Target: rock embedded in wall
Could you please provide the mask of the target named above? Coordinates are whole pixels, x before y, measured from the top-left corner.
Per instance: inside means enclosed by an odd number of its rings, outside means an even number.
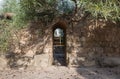
[[[120,67],[120,58],[118,57],[103,57],[105,58],[98,60],[101,62],[99,63],[101,67]]]
[[[96,66],[96,62],[93,60],[94,61],[87,60],[83,63],[84,67],[91,67]]]
[[[0,55],[0,70],[3,70],[7,68],[7,59],[5,57],[1,57]]]
[[[35,53],[36,50],[28,50],[25,54],[24,56],[29,57],[34,57]]]
[[[50,60],[50,56],[47,54],[39,54],[41,55],[36,55],[33,60],[34,62],[34,64],[35,68],[39,68],[37,69],[41,68],[45,68],[49,66],[50,61],[48,60]]]

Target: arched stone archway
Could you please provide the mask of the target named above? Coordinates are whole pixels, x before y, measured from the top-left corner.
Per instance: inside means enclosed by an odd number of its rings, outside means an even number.
[[[53,27],[53,65],[57,65],[66,66],[66,27],[64,23],[63,22],[60,22],[56,23]]]

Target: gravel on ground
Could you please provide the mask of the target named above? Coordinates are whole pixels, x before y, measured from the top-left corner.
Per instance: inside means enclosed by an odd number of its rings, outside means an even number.
[[[63,67],[59,67],[51,66],[53,67],[49,67],[44,69],[39,69],[23,70],[3,70],[5,71],[1,70],[0,73],[0,79],[120,79],[120,68],[94,68],[96,67],[92,68],[73,68]]]

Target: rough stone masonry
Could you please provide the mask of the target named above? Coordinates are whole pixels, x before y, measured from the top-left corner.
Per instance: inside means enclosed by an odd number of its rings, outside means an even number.
[[[75,23],[68,23],[67,20],[63,20],[59,19],[60,20],[56,20],[48,26],[46,27],[43,26],[41,22],[32,22],[29,24],[30,28],[27,28],[22,30],[17,34],[19,37],[20,38],[19,43],[20,44],[16,43],[17,38],[13,35],[13,48],[14,48],[11,52],[6,55],[0,57],[0,69],[17,68],[21,69],[30,68],[45,68],[51,66],[53,61],[53,29],[55,25],[57,25],[63,27],[63,29],[66,29],[66,54],[66,60],[67,66],[72,67],[94,67],[92,66],[101,67],[116,67],[120,66],[120,27],[119,23],[116,23],[108,21],[107,22],[105,21],[98,20],[97,26],[96,24],[95,26],[95,21],[93,20],[88,19],[83,22],[82,21],[78,23],[74,22]],[[41,29],[38,27],[42,27],[44,30],[43,34],[41,35],[40,36]]]

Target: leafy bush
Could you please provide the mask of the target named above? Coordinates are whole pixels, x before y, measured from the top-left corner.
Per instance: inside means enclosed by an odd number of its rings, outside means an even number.
[[[15,34],[14,33],[14,31],[16,31],[20,29],[25,27],[27,25],[25,25],[27,22],[24,17],[25,17],[25,13],[22,9],[18,1],[16,0],[4,0],[4,4],[3,7],[4,7],[1,11],[3,12],[0,12],[4,14],[7,13],[13,13],[14,15],[12,18],[12,20],[5,19],[1,19],[0,22],[0,52],[3,53],[1,52],[6,52],[8,49],[10,45],[9,45],[11,41],[12,37],[11,35]]]
[[[108,19],[111,20],[116,20],[114,21],[119,20],[120,20],[120,1],[118,0],[79,0],[79,5],[80,5],[84,6],[81,8],[84,8],[84,11],[88,11],[89,12],[96,18],[100,17],[105,19],[108,20]]]

